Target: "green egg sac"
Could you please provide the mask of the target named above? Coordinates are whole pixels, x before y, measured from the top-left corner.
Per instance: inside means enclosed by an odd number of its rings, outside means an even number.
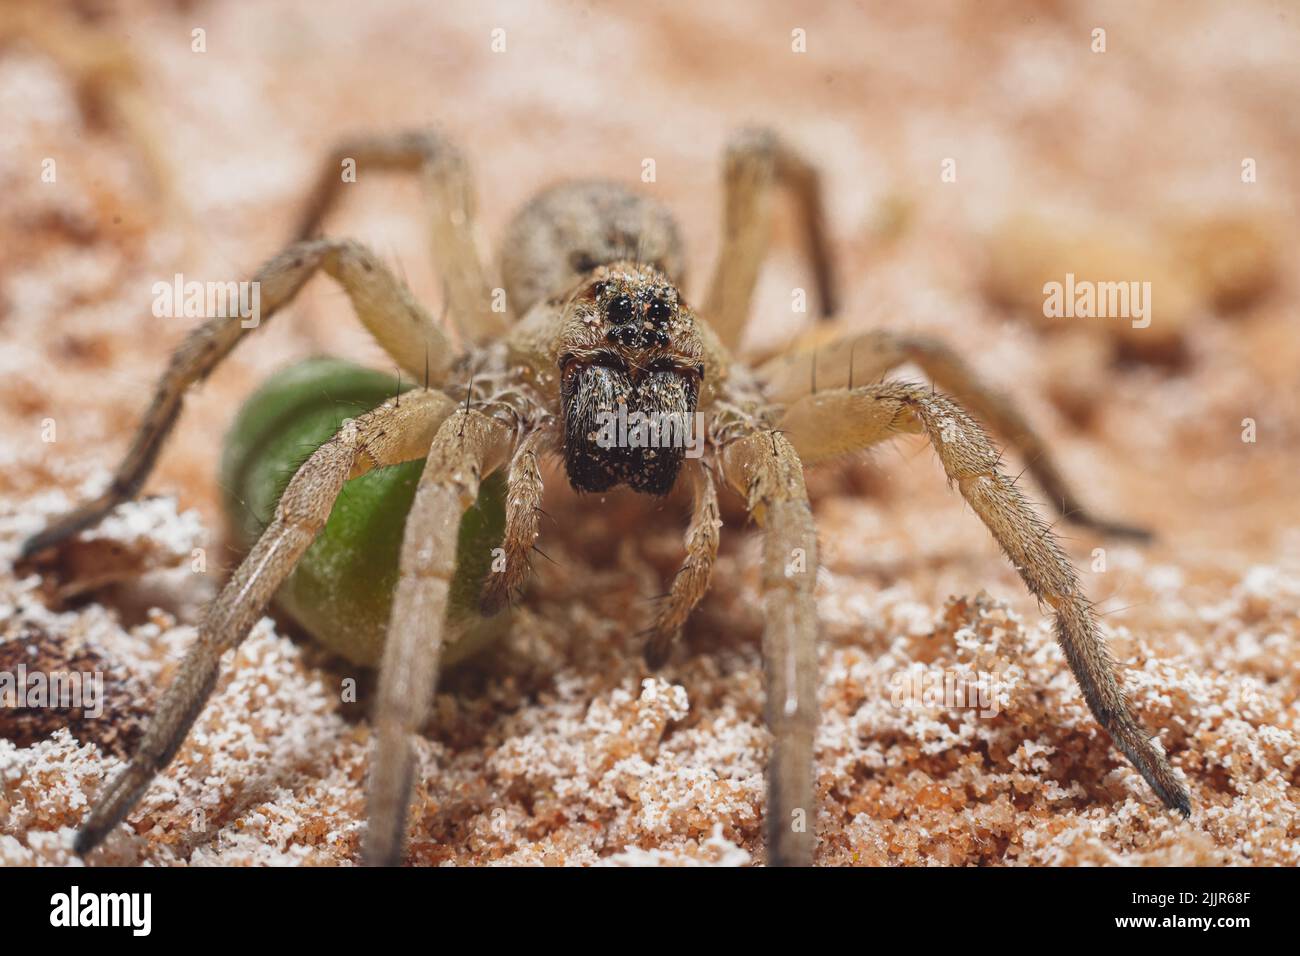
[[[276,594],[274,606],[328,648],[356,664],[377,666],[381,658],[396,580],[403,529],[423,467],[422,459],[375,470],[346,482],[322,532]],[[285,370],[249,398],[240,411],[224,445],[221,469],[223,504],[232,543],[245,553],[270,521],[280,494],[298,466],[348,418],[355,418],[396,394],[399,383],[391,376],[334,359],[312,359]],[[504,535],[505,478],[499,473],[484,480],[475,506],[464,515],[459,531],[457,569],[452,582],[444,634],[443,667],[451,667],[503,636],[510,615],[483,618],[477,611],[478,591]]]

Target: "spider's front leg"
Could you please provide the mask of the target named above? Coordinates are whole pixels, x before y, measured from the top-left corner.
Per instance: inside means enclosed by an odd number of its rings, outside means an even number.
[[[342,425],[337,434],[313,453],[291,479],[276,508],[274,518],[204,616],[197,636],[165,694],[135,754],[93,806],[75,840],[75,850],[82,855],[97,846],[138,801],[156,774],[171,762],[216,684],[221,654],[241,643],[267,604],[325,524],[344,481],[375,468],[421,457],[430,445],[438,425],[451,413],[453,402],[439,392],[428,390],[407,394]]]
[[[1055,611],[1057,639],[1094,716],[1166,805],[1188,816],[1191,796],[1156,743],[1137,720],[1121,684],[1116,668],[1076,573],[1050,531],[1011,480],[999,470],[999,455],[982,429],[955,401],[914,384],[890,382],[848,390],[838,389],[805,397],[789,408],[779,425],[808,463],[863,448],[906,431],[923,431],[935,448],[948,477],[992,533],[1030,591]]]
[[[414,769],[411,740],[428,716],[436,686],[450,586],[456,568],[458,531],[464,512],[475,503],[481,480],[509,458],[514,429],[474,408],[461,407],[443,423],[434,439],[403,533],[399,575],[380,671],[377,707],[373,719],[375,741],[370,778],[365,860],[372,865],[395,865],[400,861]]]
[[[813,593],[818,565],[816,531],[804,483],[801,460],[790,442],[780,431],[756,431],[727,445],[722,454],[723,472],[729,484],[745,497],[749,511],[764,530],[761,582],[765,619],[763,643],[766,677],[766,714],[773,737],[773,753],[768,769],[768,860],[771,865],[812,865],[815,843],[816,799],[814,780],[814,750],[817,721],[817,649],[818,620]]]
[[[914,362],[939,387],[947,391],[1011,445],[1024,461],[1027,469],[1059,514],[1071,523],[1107,535],[1144,541],[1152,537],[1147,530],[1099,516],[1084,505],[1061,471],[1047,445],[1008,396],[984,383],[958,353],[940,340],[927,336],[875,330],[799,351],[771,360],[758,371],[770,401],[789,405],[821,389],[853,389],[855,383],[874,382],[907,362]],[[845,424],[844,429],[861,428],[861,423]],[[842,439],[850,433],[841,429]]]

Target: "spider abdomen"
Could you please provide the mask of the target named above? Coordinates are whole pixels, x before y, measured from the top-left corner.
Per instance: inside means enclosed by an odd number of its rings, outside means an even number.
[[[627,260],[651,265],[679,285],[683,270],[682,248],[676,223],[665,205],[635,193],[620,184],[602,181],[581,181],[561,184],[544,191],[522,208],[508,227],[502,249],[502,273],[510,306],[518,316],[524,314],[536,303],[570,288],[581,278],[602,265]]]

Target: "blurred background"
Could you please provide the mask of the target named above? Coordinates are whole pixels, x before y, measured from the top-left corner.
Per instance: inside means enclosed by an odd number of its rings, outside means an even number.
[[[476,166],[485,254],[514,210],[539,188],[569,176],[598,176],[640,182],[644,159],[654,159],[655,182],[642,184],[681,217],[691,260],[687,294],[700,300],[718,241],[720,156],[729,132],[752,123],[774,126],[823,168],[848,326],[923,329],[948,335],[987,376],[1024,397],[1037,421],[1086,428],[1119,445],[1107,468],[1132,460],[1167,494],[1184,490],[1221,506],[1224,480],[1246,491],[1263,460],[1279,454],[1297,437],[1294,377],[1300,347],[1285,318],[1297,195],[1296,16],[1288,4],[937,4],[920,17],[889,4],[616,4],[378,3],[363,13],[348,3],[61,2],[5,4],[0,37],[4,183],[0,298],[6,355],[5,409],[17,431],[39,410],[66,419],[67,438],[123,438],[148,384],[189,323],[150,315],[152,282],[172,277],[243,279],[283,244],[305,192],[335,141],[351,132],[439,125],[459,141]],[[188,424],[207,434],[229,420],[233,393],[304,353],[324,350],[382,362],[335,290],[320,281],[190,404]],[[415,182],[387,175],[360,182],[328,229],[365,240],[400,267],[421,299],[438,307]],[[1155,321],[1141,330],[1119,320],[1042,317],[1042,283],[1065,275],[1152,282]],[[772,348],[799,330],[789,290],[808,285],[789,228],[781,228],[760,287],[751,345]],[[158,477],[199,489],[211,483],[206,463],[173,446]],[[1200,460],[1172,482],[1166,456],[1191,444]],[[73,467],[85,458],[33,447],[31,464]],[[1242,447],[1241,418],[1260,421],[1258,444]],[[1108,480],[1098,494],[1126,503],[1131,491]]]
[[[1128,666],[1173,662],[1140,679],[1202,804],[1224,809],[1189,841],[1156,819],[1090,833],[1098,860],[1253,862],[1247,834],[1269,821],[1281,842],[1261,854],[1278,862],[1296,850],[1294,737],[1300,570],[1297,205],[1300,189],[1300,10],[1288,2],[725,3],[465,2],[0,0],[0,493],[8,552],[68,500],[98,489],[124,450],[159,371],[195,320],[151,315],[155,281],[244,279],[281,247],[329,149],[346,134],[438,125],[459,142],[476,169],[482,248],[492,258],[507,218],[541,186],[590,175],[626,181],[668,203],[681,221],[689,255],[687,298],[701,301],[719,238],[721,154],[729,133],[744,125],[771,125],[822,169],[845,327],[921,331],[941,336],[1023,407],[1093,508],[1158,532],[1145,550],[1060,528]],[[1039,633],[1037,610],[923,443],[907,441],[819,475],[812,485],[821,522],[827,704],[843,721],[826,725],[824,862],[1048,862],[1079,841],[1058,828],[1028,844],[1018,838],[1060,800],[1004,778],[978,793],[957,768],[867,730],[861,667],[953,611],[948,597],[987,590]],[[645,534],[645,509],[620,518],[568,499],[571,534],[547,533],[560,567],[542,569],[526,617],[543,677],[519,678],[521,699],[569,673],[572,706],[637,678],[635,609],[680,552],[677,504]],[[297,359],[327,351],[384,369],[386,363],[329,280],[317,280],[196,392],[146,491],[171,497],[220,542],[216,468],[221,436],[248,390]],[[692,721],[724,712],[752,731],[758,674],[752,536],[734,535],[672,679],[692,690]],[[401,271],[423,302],[440,309],[415,182],[363,174],[325,229],[364,240]],[[747,342],[754,351],[779,347],[812,321],[790,310],[791,289],[809,286],[789,210],[781,207]],[[1151,322],[1043,316],[1043,284],[1077,279],[1151,283]],[[882,838],[933,785],[966,794],[924,812],[970,814],[1002,797],[1007,817],[976,841]],[[523,851],[476,829],[491,800],[451,809],[433,793],[426,822],[435,844],[476,832],[478,852],[521,861]],[[707,834],[714,819],[656,829],[632,814],[619,831],[591,807],[567,819],[603,820],[605,845],[677,846]],[[746,812],[718,813],[728,839],[761,859],[761,786],[740,782]],[[479,768],[494,712],[488,704],[473,717],[444,717],[462,744],[438,755]],[[1227,729],[1246,682],[1265,689],[1269,705]],[[1232,759],[1266,725],[1285,735],[1276,754]],[[507,802],[535,844],[564,831]],[[1068,699],[1073,692],[1047,640],[1045,681]],[[1026,764],[1013,772],[1069,784],[1075,770]],[[1095,761],[1113,761],[1081,716],[1075,729]],[[579,614],[589,641],[576,649],[557,637]],[[319,776],[330,759],[313,750],[294,773]],[[999,762],[999,747],[966,741],[977,762]],[[1102,796],[1091,790],[1072,796],[1081,820]],[[1051,734],[1047,711],[1021,724]],[[1109,549],[1105,571],[1093,567],[1097,546]],[[222,803],[233,818],[252,804]]]

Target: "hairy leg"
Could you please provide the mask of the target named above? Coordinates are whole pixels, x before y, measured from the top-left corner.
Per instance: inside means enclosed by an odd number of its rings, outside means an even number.
[[[818,622],[813,592],[818,564],[816,533],[804,483],[801,461],[789,441],[778,431],[761,431],[736,440],[725,448],[721,462],[728,483],[745,497],[751,514],[764,530],[761,580],[765,621],[763,640],[766,676],[766,715],[775,741],[768,770],[768,862],[773,865],[811,865],[815,843],[816,801],[814,771],[818,667],[816,646]]]
[[[492,615],[503,609],[521,589],[531,570],[530,556],[539,533],[539,519],[543,485],[539,464],[539,454],[545,438],[543,431],[533,431],[520,442],[511,461],[507,483],[506,510],[506,529],[502,544],[504,555],[504,570],[490,572],[485,582],[479,609],[486,615]]]
[[[1094,716],[1168,807],[1190,814],[1190,795],[1169,764],[1163,752],[1137,720],[1122,687],[1117,670],[1077,576],[1051,532],[1008,477],[999,470],[999,456],[980,426],[953,400],[922,387],[903,383],[883,383],[850,390],[839,389],[804,398],[789,409],[780,424],[796,448],[814,460],[851,444],[861,448],[904,431],[924,431],[937,452],[948,477],[992,533],[1031,593],[1055,611],[1057,638]]]
[[[826,389],[843,389],[878,381],[883,375],[907,362],[913,362],[940,388],[948,392],[1015,449],[1057,513],[1076,525],[1091,528],[1103,534],[1145,540],[1151,536],[1148,531],[1098,516],[1085,507],[1061,471],[1046,444],[1007,395],[985,384],[956,352],[936,338],[874,330],[776,359],[761,367],[759,375],[773,401],[785,404]],[[834,432],[834,426],[827,422],[827,432]]]
[[[400,862],[414,769],[414,755],[410,740],[428,717],[437,679],[450,584],[456,567],[458,533],[462,516],[475,502],[482,477],[499,467],[508,455],[514,430],[474,409],[462,407],[444,422],[433,442],[403,533],[399,575],[379,677],[378,700],[373,719],[375,741],[370,775],[365,860],[372,865],[395,865]]]
[[[353,161],[358,176],[373,170],[419,173],[428,196],[434,264],[445,289],[451,315],[461,332],[479,343],[495,339],[507,330],[505,314],[493,312],[487,274],[477,250],[474,231],[475,195],[468,161],[454,144],[436,131],[410,131],[398,134],[365,136],[341,142],[330,154],[309,197],[294,237],[301,240],[314,237],[342,194],[344,162]]]
[[[99,522],[114,507],[134,497],[143,485],[181,411],[185,394],[191,386],[204,380],[239,343],[287,305],[316,270],[321,268],[343,285],[359,317],[384,348],[413,376],[428,376],[431,384],[441,384],[449,368],[451,353],[446,337],[406,288],[366,247],[348,240],[319,240],[293,244],[264,265],[253,277],[259,291],[260,314],[257,323],[245,326],[239,317],[214,317],[193,330],[178,348],[155,388],[154,396],[129,449],[105,492],[51,523],[23,544],[22,557],[26,558]]]
[[[692,516],[686,535],[686,556],[657,612],[645,650],[647,665],[653,669],[663,666],[687,619],[708,589],[719,545],[721,521],[717,495],[712,475],[707,466],[697,461],[691,469],[693,496]]]
[[[158,772],[174,757],[215,686],[222,654],[242,642],[270,599],[325,524],[344,481],[374,468],[422,457],[428,449],[439,423],[451,413],[453,401],[440,393],[426,390],[407,394],[357,418],[349,420],[302,465],[286,487],[270,524],[205,614],[197,636],[165,694],[134,756],[94,804],[75,840],[76,851],[83,854],[94,848],[133,808]]]
[[[734,349],[738,345],[750,311],[752,295],[766,251],[771,227],[771,196],[774,183],[791,191],[797,204],[823,316],[832,315],[837,307],[835,283],[818,171],[767,129],[750,130],[738,132],[727,147],[725,160],[723,241],[705,309],[707,319],[726,347]]]

